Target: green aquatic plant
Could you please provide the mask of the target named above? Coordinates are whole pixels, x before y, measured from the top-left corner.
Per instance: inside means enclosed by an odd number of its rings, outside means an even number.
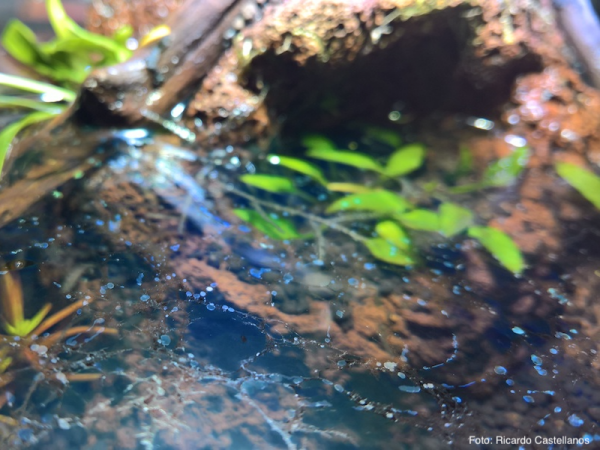
[[[517,147],[511,154],[492,163],[486,168],[480,181],[473,183],[458,186],[448,189],[453,193],[466,193],[494,187],[503,187],[508,186],[514,182],[524,169],[528,163],[530,152],[528,147],[524,146],[522,147]],[[459,164],[457,171],[461,175],[467,173],[472,170],[472,157],[467,149],[461,149]]]
[[[248,174],[240,177],[241,181],[249,185],[274,193],[294,193],[298,191],[292,181],[288,178],[270,175],[254,174]]]
[[[56,83],[65,87],[73,89],[83,82],[92,68],[114,64],[124,61],[130,57],[132,53],[125,44],[133,32],[131,27],[122,28],[111,37],[108,37],[90,32],[81,27],[67,15],[60,0],[46,0],[46,7],[49,20],[55,34],[55,38],[47,42],[38,42],[34,32],[23,23],[15,19],[11,20],[7,25],[2,36],[2,44],[10,55],[20,62]]]
[[[49,316],[52,307],[52,303],[46,303],[31,319],[26,319],[24,315],[25,304],[21,282],[18,273],[7,269],[0,277],[0,321],[8,336],[0,336],[0,342],[14,342],[10,347],[0,344],[0,388],[14,379],[13,374],[7,372],[14,360],[24,361],[28,363],[39,371],[46,370],[39,364],[39,354],[30,348],[34,344],[39,348],[50,349],[60,341],[71,336],[84,335],[104,334],[117,335],[118,330],[112,328],[97,326],[78,326],[61,329],[52,333],[46,332],[84,307],[90,304],[92,300],[79,300]],[[71,381],[88,381],[99,378],[100,374],[66,374],[67,379]],[[8,337],[19,337],[18,341]]]
[[[253,226],[266,235],[272,238],[280,240],[284,240],[299,239],[303,237],[297,230],[293,223],[290,221],[273,213],[266,215],[251,209],[234,209],[234,213],[243,221],[251,223]]]
[[[1,317],[2,325],[6,332],[11,335],[21,337],[25,337],[29,335],[40,325],[51,309],[52,305],[48,303],[43,306],[31,319],[24,319],[24,306],[23,295],[20,280],[16,273],[6,272],[0,280],[0,284],[2,288],[0,300],[0,304],[2,308],[2,313]]]
[[[525,267],[525,263],[522,255],[518,247],[508,235],[497,229],[492,227],[482,227],[474,226],[468,228],[468,235],[478,240],[503,266],[515,273],[521,273]]]
[[[0,390],[18,380],[19,371],[25,366],[32,368],[36,371],[43,374],[45,379],[57,379],[63,382],[89,382],[101,378],[102,374],[98,373],[62,373],[51,365],[46,364],[46,360],[39,356],[49,351],[62,340],[72,336],[104,334],[115,335],[119,333],[116,329],[98,326],[78,326],[66,328],[50,333],[45,333],[62,321],[73,315],[80,309],[89,304],[91,300],[79,300],[48,317],[53,305],[47,302],[31,319],[26,319],[24,315],[25,304],[21,281],[18,273],[4,265],[1,269],[0,280],[0,322],[8,335],[0,335]],[[13,426],[19,425],[13,418],[0,414],[0,422]],[[6,395],[2,389],[0,397],[0,409],[5,403]]]
[[[308,176],[322,185],[327,186],[327,181],[324,176],[322,171],[315,165],[303,160],[296,158],[278,155],[269,155],[267,158],[271,164],[277,165],[288,168],[294,171]]]
[[[303,139],[303,143],[308,149],[307,156],[312,158],[335,163],[352,166],[364,170],[371,170],[385,177],[391,178],[406,175],[416,170],[423,164],[425,155],[425,147],[421,144],[411,144],[398,148],[389,158],[385,166],[380,165],[377,161],[368,155],[353,151],[337,149],[332,141],[320,136],[308,136]],[[384,134],[385,141],[390,142],[394,140],[388,135]]]
[[[43,338],[37,339],[41,335],[58,323],[69,317],[79,309],[89,304],[92,300],[80,300],[47,317],[52,308],[52,303],[46,303],[30,320],[24,317],[25,304],[22,287],[18,273],[11,271],[6,271],[0,278],[0,318],[3,328],[9,335],[24,338],[34,337],[40,342],[51,344],[57,342],[59,339],[81,333],[94,333],[100,330],[112,334],[116,334],[116,330],[100,327],[74,327],[66,330],[62,330]]]
[[[398,214],[403,212],[410,208],[411,204],[404,198],[390,191],[383,189],[374,189],[365,191],[361,193],[353,194],[338,199],[328,206],[326,213],[330,214],[338,212],[349,211],[370,211],[384,215],[389,214]]]
[[[555,167],[558,174],[579,192],[597,208],[600,209],[600,178],[592,172],[579,166],[569,163],[558,163]]]
[[[426,162],[426,147],[419,143],[405,145],[395,149],[383,163],[366,154],[350,150],[341,150],[328,138],[318,135],[310,135],[301,140],[308,149],[306,156],[332,164],[327,176],[340,172],[335,166],[349,166],[373,173],[376,178],[369,183],[363,184],[340,181],[329,182],[319,166],[300,158],[272,154],[266,159],[273,165],[305,176],[327,190],[329,201],[323,208],[324,217],[266,201],[234,189],[235,193],[249,200],[254,209],[237,209],[233,212],[242,220],[249,223],[270,238],[284,240],[315,238],[320,241],[324,230],[329,229],[343,233],[364,245],[376,259],[400,266],[410,266],[417,263],[418,259],[410,236],[411,232],[437,233],[449,239],[462,233],[477,240],[506,268],[517,275],[525,269],[525,263],[520,251],[508,235],[494,228],[476,225],[476,219],[471,211],[451,201],[441,202],[436,210],[419,207],[399,193],[382,187],[386,182],[412,175]],[[490,165],[477,186],[494,187],[505,185],[515,180],[529,157],[527,148],[519,148],[511,155]],[[248,174],[240,177],[240,181],[255,188],[278,195],[294,195],[314,201],[294,181],[294,177],[268,174]],[[346,226],[345,222],[372,224],[372,235],[363,235]],[[310,223],[315,234],[302,234],[297,230],[293,217],[301,218]],[[462,149],[461,156],[462,172],[472,171],[472,161]],[[402,142],[392,133],[387,133],[383,142],[388,145]],[[372,129],[369,139],[374,138]]]
[[[115,64],[124,61],[130,57],[132,53],[126,46],[127,40],[132,36],[133,30],[130,26],[119,29],[111,38],[90,32],[81,27],[67,15],[60,0],[45,0],[49,20],[56,37],[48,42],[39,42],[34,32],[21,21],[14,19],[7,24],[1,38],[2,45],[12,57],[51,82],[43,82],[22,77],[0,73],[0,85],[20,91],[24,94],[12,96],[0,96],[0,108],[15,108],[32,111],[0,132],[0,175],[12,141],[20,131],[32,124],[48,120],[62,113],[75,99],[78,88],[93,68]],[[35,94],[37,98],[28,98],[29,94]]]

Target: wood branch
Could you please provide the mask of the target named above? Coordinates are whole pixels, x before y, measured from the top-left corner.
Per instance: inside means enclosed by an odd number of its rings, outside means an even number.
[[[189,0],[166,22],[172,31],[171,35],[148,48],[140,48],[129,61],[107,69],[96,70],[85,82],[78,104],[78,113],[87,123],[95,123],[106,118],[107,112],[113,117],[122,118],[124,123],[130,124],[144,120],[143,110],[147,110],[160,116],[168,113],[176,104],[190,96],[199,86],[201,81],[213,67],[234,35],[228,33],[236,19],[243,14],[244,1],[238,0]]]

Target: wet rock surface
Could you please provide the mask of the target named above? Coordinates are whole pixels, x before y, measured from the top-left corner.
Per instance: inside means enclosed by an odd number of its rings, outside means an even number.
[[[241,29],[241,36],[206,76],[182,123],[192,128],[200,118],[199,141],[182,160],[160,153],[176,139],[129,148],[59,202],[50,202],[1,232],[6,236],[21,235],[7,251],[21,248],[43,260],[37,280],[47,290],[57,283],[71,286],[66,291],[100,298],[84,313],[123,330],[117,345],[81,346],[55,367],[76,369],[89,356],[106,377],[86,392],[78,409],[52,405],[54,384],[39,382],[49,416],[27,407],[18,417],[33,417],[38,449],[80,445],[86,448],[135,448],[149,442],[157,448],[187,448],[202,435],[208,447],[365,448],[386,448],[391,438],[400,448],[469,447],[469,435],[579,437],[598,434],[598,329],[597,286],[600,282],[598,213],[552,171],[555,161],[596,162],[600,97],[568,64],[547,3],[512,2],[510,10],[488,1],[481,4],[442,3],[429,15],[410,2],[289,2],[266,8],[263,20]],[[263,139],[282,127],[284,140],[299,130],[323,130],[354,120],[384,121],[391,111],[402,112],[401,133],[430,148],[424,177],[415,183],[438,182],[455,163],[460,145],[467,145],[474,157],[475,177],[491,162],[506,155],[517,142],[527,142],[533,151],[526,170],[515,185],[466,195],[461,201],[482,219],[507,232],[525,253],[530,267],[520,279],[503,270],[470,239],[426,241],[423,266],[407,270],[373,261],[355,241],[329,237],[321,266],[315,242],[275,242],[244,227],[231,211],[243,201],[229,190],[248,163],[261,164],[262,149],[241,143]],[[116,14],[102,16],[96,6],[89,23],[108,32],[129,16],[116,13],[127,4],[105,2]],[[138,32],[162,20],[133,3]],[[57,239],[56,218],[61,218],[60,243],[43,252],[27,242]],[[24,444],[29,434],[6,428],[6,442]],[[494,124],[492,131],[471,126],[477,116]],[[441,42],[451,41],[449,56],[440,59]],[[323,107],[325,93],[334,92],[334,101]],[[93,252],[95,268],[85,265]],[[164,3],[166,10],[176,9],[176,3]],[[387,22],[398,10],[400,19]]]

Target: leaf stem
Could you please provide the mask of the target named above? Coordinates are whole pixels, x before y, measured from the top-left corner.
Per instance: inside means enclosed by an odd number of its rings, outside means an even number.
[[[319,216],[288,207],[279,205],[268,201],[260,200],[253,196],[228,185],[226,189],[230,192],[241,197],[245,198],[254,203],[263,206],[282,212],[297,216],[302,217],[312,222],[325,225],[333,229],[349,236],[356,241],[363,243],[369,239],[334,221],[320,217]]]
[[[76,93],[70,90],[61,88],[47,83],[41,82],[18,76],[0,73],[0,85],[2,85],[39,94],[48,94],[54,96],[59,100],[69,102],[73,102],[76,98]]]

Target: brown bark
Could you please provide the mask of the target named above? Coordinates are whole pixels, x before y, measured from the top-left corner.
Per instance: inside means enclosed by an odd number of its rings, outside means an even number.
[[[202,140],[219,136],[229,143],[254,139],[268,133],[275,125],[271,118],[285,116],[287,127],[326,127],[357,118],[385,121],[388,112],[401,103],[412,113],[425,114],[438,109],[476,115],[495,116],[511,102],[510,95],[521,75],[540,72],[551,67],[570,71],[553,6],[549,0],[542,0],[533,6],[531,2],[516,0],[510,2],[449,0],[417,2],[410,0],[308,0],[289,0],[280,4],[267,2],[263,18],[256,23],[247,22],[234,40],[233,46],[214,64],[201,64],[193,82],[180,85],[185,89],[202,82],[186,113],[185,123]],[[140,33],[164,21],[160,16],[144,14],[158,4],[154,1],[125,2],[114,0],[102,2],[116,13],[104,21],[97,7],[91,11],[90,22],[94,30],[109,33],[125,23],[132,23]],[[173,96],[177,88],[166,88],[157,89],[163,96],[154,111],[164,116],[181,97]],[[196,71],[199,59],[182,58],[193,46],[175,45],[162,60],[174,57]],[[180,8],[189,23],[204,23],[201,12],[207,9],[202,1],[194,1],[198,6],[196,17],[188,4]],[[338,107],[327,111],[317,105],[325,98],[335,98]],[[181,1],[161,2],[162,10],[177,11]],[[124,105],[123,116],[135,121],[140,117]],[[240,10],[228,18],[232,31]],[[114,97],[99,95],[101,101],[109,105]],[[562,22],[568,18],[564,9],[558,9]],[[203,127],[196,129],[194,118],[202,121]],[[177,28],[181,19],[172,19],[171,23]],[[144,58],[144,50],[136,58]],[[184,25],[186,31],[194,26]]]

